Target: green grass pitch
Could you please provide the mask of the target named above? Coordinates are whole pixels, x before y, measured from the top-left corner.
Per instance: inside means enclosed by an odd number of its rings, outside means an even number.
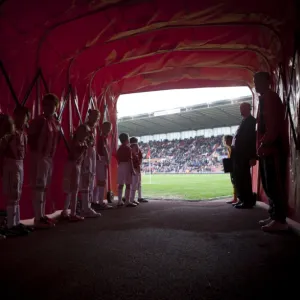
[[[153,198],[170,199],[202,200],[227,196],[231,197],[233,192],[229,174],[157,174],[151,175],[147,174],[142,176],[142,189],[143,197]]]

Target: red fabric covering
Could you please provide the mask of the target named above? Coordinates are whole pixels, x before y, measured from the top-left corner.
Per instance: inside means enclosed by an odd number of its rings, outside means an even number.
[[[171,2],[166,0],[139,1],[105,0],[76,1],[72,0],[48,1],[31,0],[25,1],[10,0],[2,2],[0,20],[0,58],[6,68],[18,98],[23,98],[38,68],[41,68],[50,90],[60,96],[66,94],[68,82],[72,84],[76,89],[80,111],[84,120],[87,110],[90,96],[94,96],[96,105],[103,111],[105,98],[108,104],[111,124],[116,124],[115,103],[121,93],[141,92],[164,89],[245,85],[252,86],[252,76],[254,71],[263,70],[273,72],[292,52],[294,0],[274,1],[207,0],[203,1],[185,0],[175,0]],[[15,105],[4,78],[0,75],[0,110],[11,113]],[[62,116],[62,124],[67,138],[72,130],[69,121],[76,127],[80,121],[73,106],[67,106]],[[52,209],[61,207],[63,199],[60,189],[62,172],[56,172],[54,183],[55,187],[52,199],[56,199]],[[117,133],[115,125],[108,142],[113,141],[112,177],[114,182],[116,171],[115,155],[117,142]],[[61,142],[55,163],[60,170],[66,156],[65,147]],[[35,103],[36,95],[35,89],[26,103],[30,107],[39,106]],[[26,216],[32,215],[30,211],[23,211]],[[29,200],[26,206],[30,207]]]

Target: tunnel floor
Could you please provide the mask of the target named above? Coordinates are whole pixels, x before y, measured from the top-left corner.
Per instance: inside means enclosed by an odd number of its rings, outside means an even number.
[[[300,238],[291,232],[283,234],[272,234],[262,233],[256,221],[266,217],[266,210],[259,207],[249,210],[236,210],[226,203],[218,201],[191,202],[177,201],[152,201],[135,208],[123,208],[104,211],[100,219],[90,219],[77,224],[61,222],[53,230],[33,232],[29,237],[13,238],[0,241],[1,266],[0,273],[1,299],[52,299],[153,299],[157,300],[170,299],[272,299],[280,297],[295,297],[299,296]]]

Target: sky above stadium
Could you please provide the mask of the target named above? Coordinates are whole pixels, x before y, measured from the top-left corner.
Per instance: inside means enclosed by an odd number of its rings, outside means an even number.
[[[188,89],[183,89],[160,91],[140,93],[121,95],[118,100],[117,109],[119,118],[147,113],[151,113],[159,111],[170,110],[181,107],[186,107],[204,103],[209,103],[220,100],[232,100],[241,97],[253,95],[248,87],[223,87],[221,88],[210,88]]]

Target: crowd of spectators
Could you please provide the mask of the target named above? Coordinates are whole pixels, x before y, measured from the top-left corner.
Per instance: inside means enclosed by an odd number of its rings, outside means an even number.
[[[191,173],[214,172],[222,172],[222,158],[227,156],[227,152],[223,145],[222,136],[206,138],[202,136],[193,138],[176,140],[150,141],[149,143],[140,142],[139,145],[141,147],[144,156],[143,167],[143,172],[162,173]],[[149,155],[150,157],[150,163],[149,160]]]

